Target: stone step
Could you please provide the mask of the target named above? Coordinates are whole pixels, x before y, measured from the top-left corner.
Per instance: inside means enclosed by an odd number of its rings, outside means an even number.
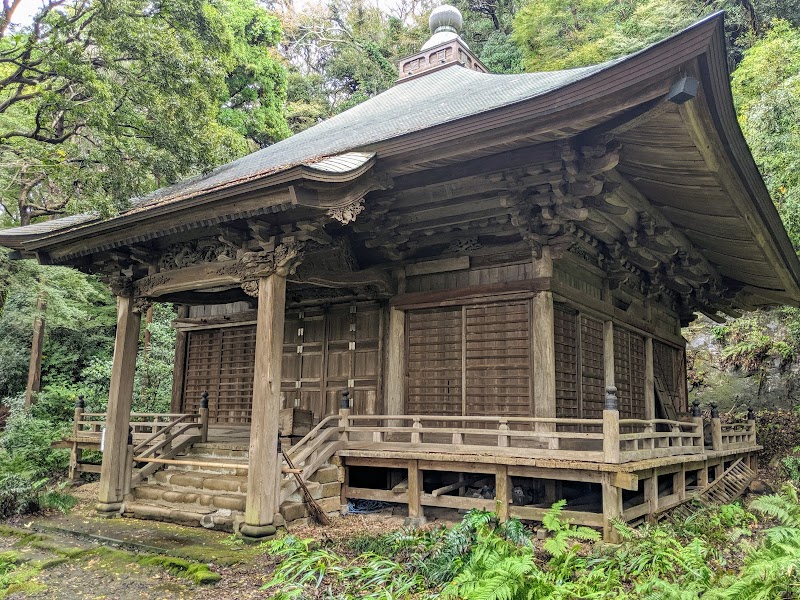
[[[249,449],[240,447],[219,447],[216,445],[211,446],[207,444],[196,444],[185,451],[184,455],[194,459],[201,460],[201,457],[206,458],[222,460],[229,463],[231,460],[247,462],[249,455]]]
[[[235,468],[219,467],[213,468],[205,466],[199,466],[187,464],[175,465],[170,465],[170,468],[187,472],[196,472],[200,473],[236,476],[242,476],[246,477],[248,472],[246,460],[244,461],[241,468]],[[177,457],[176,460],[180,460],[186,457]],[[213,461],[213,458],[209,458],[208,461]],[[228,463],[232,461],[224,461]]]
[[[335,482],[339,481],[339,468],[332,465],[326,465],[321,467],[310,477],[310,481],[317,482],[322,484]]]
[[[124,503],[124,515],[140,519],[156,520],[196,527],[201,527],[223,531],[232,532],[237,521],[242,521],[242,512],[225,509],[208,508],[192,505],[175,505],[170,503],[141,500],[136,500]]]
[[[146,501],[157,501],[181,506],[196,505],[194,509],[208,509],[212,510],[223,509],[238,511],[245,511],[246,494],[237,493],[208,493],[200,490],[194,491],[179,490],[167,485],[153,484],[144,484],[136,487],[133,491],[134,499]]]
[[[227,493],[236,493],[245,494],[247,490],[247,475],[237,475],[223,474],[215,472],[187,470],[172,467],[158,471],[150,478],[151,482],[169,486],[178,491],[201,491]]]

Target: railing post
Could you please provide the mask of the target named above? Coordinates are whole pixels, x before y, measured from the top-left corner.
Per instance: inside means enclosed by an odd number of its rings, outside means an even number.
[[[674,435],[670,437],[670,442],[669,446],[672,447],[679,446],[683,446],[683,438],[679,435],[675,435],[682,433],[681,425],[673,424],[671,427],[671,433]]]
[[[619,417],[618,402],[616,394],[618,389],[614,386],[608,386],[606,389],[605,405],[603,413],[603,444],[604,462],[609,463],[620,463],[620,438]]]
[[[340,407],[339,412],[340,420],[339,424],[340,430],[340,440],[346,442],[349,440],[348,430],[349,426],[350,404],[350,390],[346,388],[341,391]]]
[[[650,435],[646,440],[641,440],[644,444],[637,444],[637,449],[649,449],[653,450],[657,447],[656,442],[656,438],[651,434],[655,433],[655,424],[651,422],[646,425],[643,432]]]
[[[704,424],[702,413],[700,406],[700,401],[695,399],[692,403],[691,416],[692,422],[695,426],[694,432],[698,436],[693,439],[693,446],[699,446],[704,451],[704,436],[703,432]]]
[[[497,443],[498,447],[509,447],[509,436],[505,433],[509,431],[509,427],[506,419],[501,419],[498,429],[498,439]]]
[[[422,428],[421,422],[419,418],[415,417],[413,420],[411,438],[411,444],[420,444],[422,441],[422,436],[419,430]]]
[[[715,451],[720,451],[723,449],[722,438],[722,431],[721,422],[718,409],[716,402],[711,402],[711,426],[712,448]]]
[[[74,440],[72,446],[70,454],[69,473],[69,479],[76,480],[79,475],[79,463],[82,457],[82,451],[79,447],[77,437],[81,429],[80,423],[85,409],[84,397],[80,395],[75,404],[74,412],[73,435]]]
[[[204,390],[201,395],[199,414],[201,437],[201,442],[205,444],[208,440],[209,412],[208,392]]]
[[[757,443],[756,442],[756,420],[754,411],[751,405],[747,411],[748,438],[748,441],[753,444]]]
[[[123,476],[123,498],[131,493],[132,483],[132,476],[134,452],[133,439],[133,427],[129,425],[128,430],[127,448]]]

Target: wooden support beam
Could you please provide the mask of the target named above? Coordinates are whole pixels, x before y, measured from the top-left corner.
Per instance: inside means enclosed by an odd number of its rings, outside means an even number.
[[[644,390],[645,410],[645,419],[650,420],[656,418],[655,399],[654,361],[653,344],[653,337],[645,337],[645,386]]]
[[[183,393],[186,365],[186,358],[188,338],[188,332],[178,329],[176,333],[175,353],[174,357],[173,378],[170,412],[177,413],[182,412],[183,406]],[[189,317],[189,307],[186,305],[180,305],[177,310],[177,318],[181,319]]]
[[[541,291],[532,298],[532,316],[531,320],[533,344],[532,364],[533,380],[533,416],[541,418],[556,418],[555,322],[552,291]],[[533,274],[535,278],[545,278],[549,280],[553,274],[553,265],[551,250],[547,245],[541,248],[541,256],[533,255]],[[546,432],[554,431],[554,424],[536,424],[536,430]],[[558,449],[558,439],[550,437],[548,442],[550,449]]]
[[[136,360],[140,327],[140,314],[134,310],[132,297],[118,296],[117,301],[117,324],[110,382],[108,407],[97,511],[103,515],[110,516],[120,510],[125,491],[128,485],[124,480],[127,472],[126,460],[128,453],[128,440]]]
[[[508,520],[509,516],[509,506],[512,500],[512,489],[511,480],[508,474],[508,467],[505,465],[497,465],[496,470],[495,485],[496,512],[501,522]]]
[[[273,523],[275,513],[279,510],[279,499],[276,495],[276,481],[280,476],[281,461],[277,452],[284,328],[286,278],[278,272],[258,279],[258,301],[251,431],[250,438],[248,484],[246,501],[245,522],[240,531],[243,535],[253,538],[263,538],[275,534]]]
[[[406,525],[416,527],[422,525],[426,522],[423,511],[421,501],[421,496],[423,492],[423,472],[419,468],[418,461],[414,460],[409,460],[408,465],[408,517],[406,521]]]
[[[621,519],[622,515],[622,494],[620,488],[616,487],[612,480],[612,473],[605,474],[602,483],[603,529],[603,540],[610,543],[618,543],[621,541],[619,535],[615,530],[612,523],[612,519]]]
[[[632,491],[637,491],[639,484],[639,478],[637,474],[629,473],[619,472],[613,474],[612,481],[613,485],[620,488]]]
[[[405,347],[405,312],[390,306],[389,313],[387,358],[386,373],[386,406],[387,414],[403,414],[405,407],[404,385]]]
[[[655,522],[654,516],[658,510],[658,505],[659,501],[658,494],[658,479],[655,471],[653,471],[651,476],[646,479],[644,483],[644,499],[646,503],[649,503],[650,509],[647,520],[652,523]]]
[[[613,321],[609,320],[604,322],[603,329],[604,357],[604,369],[605,387],[607,388],[615,385],[614,345]]]

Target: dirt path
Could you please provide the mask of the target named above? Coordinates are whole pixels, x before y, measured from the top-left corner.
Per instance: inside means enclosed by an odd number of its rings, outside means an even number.
[[[98,519],[87,503],[83,503],[69,515],[50,515],[16,521],[0,527],[0,599],[41,599],[64,600],[93,599],[113,600],[174,599],[222,600],[266,598],[261,588],[274,571],[275,560],[258,546],[249,546],[223,533],[156,522],[127,519]],[[354,515],[336,519],[331,527],[290,525],[290,533],[299,537],[338,540],[364,534],[378,534],[402,527],[402,519],[387,513],[367,516]],[[198,578],[219,580],[203,584],[197,582]]]

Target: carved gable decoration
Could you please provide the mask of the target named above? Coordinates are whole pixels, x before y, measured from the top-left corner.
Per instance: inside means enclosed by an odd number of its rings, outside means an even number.
[[[232,243],[212,237],[208,237],[177,244],[168,247],[161,256],[158,264],[161,270],[170,270],[206,262],[222,262],[235,259],[237,249]]]

